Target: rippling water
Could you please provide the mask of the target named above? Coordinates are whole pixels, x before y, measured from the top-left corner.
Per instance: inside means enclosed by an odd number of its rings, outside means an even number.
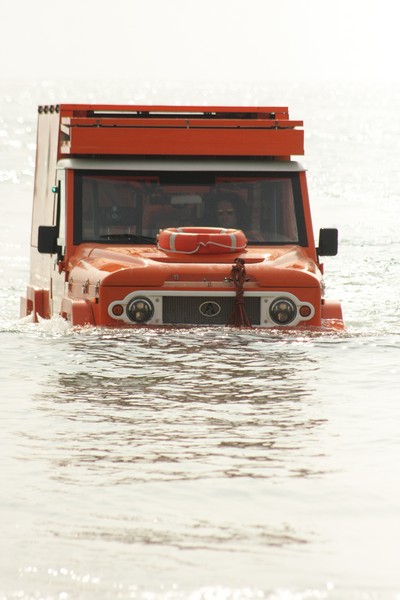
[[[398,467],[400,462],[399,325],[400,272],[398,231],[400,186],[398,137],[400,121],[395,111],[396,90],[388,90],[382,99],[386,117],[376,120],[376,99],[370,90],[315,95],[314,90],[295,90],[270,99],[263,89],[254,91],[254,103],[290,104],[292,116],[306,120],[306,158],[316,231],[319,226],[339,226],[341,243],[339,256],[325,261],[329,296],[342,299],[348,328],[345,333],[277,333],[219,328],[116,332],[105,329],[71,329],[58,319],[37,324],[18,321],[19,301],[28,277],[28,242],[34,156],[36,103],[54,99],[54,89],[48,84],[27,90],[17,86],[0,101],[0,211],[3,236],[0,254],[0,359],[2,418],[0,422],[1,478],[0,599],[92,600],[117,598],[218,600],[233,599],[301,600],[310,598],[347,599],[400,599],[398,561],[400,533]],[[249,103],[238,90],[217,90],[212,101]],[[112,101],[154,101],[160,91],[148,89],[146,99],[122,89]],[[78,89],[73,97],[62,90],[62,100],[93,100],[94,91]],[[175,90],[160,99],[173,102]]]

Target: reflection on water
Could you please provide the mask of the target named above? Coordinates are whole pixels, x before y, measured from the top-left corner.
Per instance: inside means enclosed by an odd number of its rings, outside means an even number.
[[[59,573],[79,572],[70,555],[78,548],[95,570],[90,571],[90,581],[99,579],[103,597],[108,597],[104,578],[111,571],[91,555],[117,556],[120,569],[113,563],[112,576],[126,592],[133,581],[145,586],[156,577],[170,584],[178,577],[192,590],[209,576],[217,583],[227,580],[241,584],[248,577],[254,586],[274,552],[302,548],[319,540],[314,528],[285,509],[287,502],[279,487],[286,481],[310,481],[326,476],[322,439],[326,425],[314,387],[319,375],[319,364],[302,338],[239,330],[113,331],[95,329],[48,332],[26,325],[33,344],[37,369],[45,374],[31,400],[30,421],[22,421],[18,429],[18,467],[26,472],[24,489],[15,495],[21,505],[38,501],[37,516],[29,526],[32,541],[39,534],[64,562],[50,562],[51,569]],[[43,555],[22,576],[34,587],[41,579]],[[79,585],[65,578],[72,591]],[[93,594],[97,584],[88,586]]]
[[[320,471],[310,461],[310,441],[314,436],[316,445],[325,421],[313,411],[313,379],[319,367],[304,348],[287,350],[287,344],[271,339],[261,339],[253,334],[231,334],[229,347],[221,338],[228,333],[194,331],[177,334],[165,333],[108,334],[71,337],[68,341],[69,360],[78,362],[74,370],[57,374],[56,380],[45,382],[43,390],[37,397],[37,406],[61,423],[62,434],[43,441],[44,449],[50,444],[53,449],[52,458],[58,476],[75,482],[65,465],[84,471],[88,469],[99,477],[113,477],[114,483],[130,481],[156,481],[226,477],[268,477],[293,475],[310,476]]]
[[[219,596],[221,583],[229,582],[231,589],[220,597],[280,598],[276,590],[283,581],[304,589],[315,580],[314,563],[318,564],[318,593],[328,598],[344,598],[327,587],[335,573],[343,573],[342,550],[366,552],[358,535],[360,527],[348,502],[348,487],[364,491],[364,507],[371,504],[369,489],[358,473],[376,452],[365,455],[366,441],[371,439],[366,395],[359,407],[362,389],[369,390],[368,374],[353,370],[352,356],[373,370],[376,353],[370,351],[372,341],[385,353],[398,347],[396,336],[379,340],[352,335],[286,334],[241,330],[226,330],[114,331],[95,329],[65,330],[55,322],[17,327],[4,335],[28,349],[32,367],[20,374],[20,381],[32,386],[16,429],[12,475],[16,484],[12,489],[13,507],[5,513],[18,514],[21,525],[16,532],[7,524],[3,533],[16,552],[22,544],[18,564],[23,587],[35,594],[45,582],[46,589],[61,593],[55,582],[64,581],[64,592],[75,598],[83,585],[82,599],[111,598],[145,597],[152,593],[156,599]],[[368,560],[383,555],[378,525],[371,530],[378,544],[367,550]],[[386,561],[383,568],[392,584],[394,567]],[[35,553],[37,538],[51,554]],[[150,581],[162,582],[164,591],[153,590]],[[350,460],[354,487],[345,474]],[[13,575],[8,576],[9,588],[19,593],[22,589],[12,585]],[[10,553],[2,561],[12,573]],[[353,382],[348,391],[342,373]],[[85,571],[79,563],[79,556],[85,556]],[[251,582],[251,587],[242,594],[241,587]],[[358,401],[348,403],[354,393]],[[173,587],[179,580],[182,590]]]

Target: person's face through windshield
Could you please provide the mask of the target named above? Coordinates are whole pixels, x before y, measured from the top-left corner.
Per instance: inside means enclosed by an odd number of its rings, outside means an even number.
[[[217,221],[219,226],[226,228],[235,228],[237,225],[237,216],[235,208],[230,200],[221,200],[218,204],[216,210]]]

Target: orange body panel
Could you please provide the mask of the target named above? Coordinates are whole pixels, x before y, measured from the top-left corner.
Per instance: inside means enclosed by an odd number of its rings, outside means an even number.
[[[39,318],[48,319],[51,315],[49,300],[49,289],[37,288],[28,285],[26,298],[21,299],[21,316],[26,316],[31,315],[36,323]]]
[[[188,148],[195,156],[209,156],[212,151],[212,155],[233,156],[237,155],[237,146],[241,147],[241,156],[283,156],[287,154],[301,154],[303,150],[303,132],[295,130],[255,129],[231,129],[223,128],[210,130],[206,128],[142,128],[121,128],[71,127],[69,143],[63,145],[61,151],[66,154],[149,155],[183,155],[188,154]]]

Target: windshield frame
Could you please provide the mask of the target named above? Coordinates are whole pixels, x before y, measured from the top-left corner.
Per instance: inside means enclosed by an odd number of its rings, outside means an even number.
[[[73,243],[77,245],[84,243],[115,244],[126,245],[149,244],[155,242],[155,235],[148,235],[143,229],[143,218],[142,207],[137,206],[138,214],[136,236],[125,233],[120,235],[106,235],[102,240],[98,236],[88,237],[83,235],[82,214],[82,186],[85,177],[97,177],[110,178],[116,180],[126,178],[136,178],[143,182],[159,182],[161,186],[183,186],[187,185],[193,188],[197,186],[213,185],[217,182],[234,183],[242,182],[280,180],[285,179],[291,183],[294,213],[297,229],[297,239],[287,240],[249,239],[248,243],[252,246],[281,245],[294,244],[306,247],[308,244],[306,224],[303,206],[299,173],[300,169],[289,168],[286,172],[281,167],[275,171],[271,168],[272,164],[267,171],[255,170],[209,170],[205,171],[197,170],[182,170],[178,169],[171,171],[155,170],[101,169],[78,169],[74,171],[74,232]],[[178,227],[185,224],[177,222],[174,226]]]

